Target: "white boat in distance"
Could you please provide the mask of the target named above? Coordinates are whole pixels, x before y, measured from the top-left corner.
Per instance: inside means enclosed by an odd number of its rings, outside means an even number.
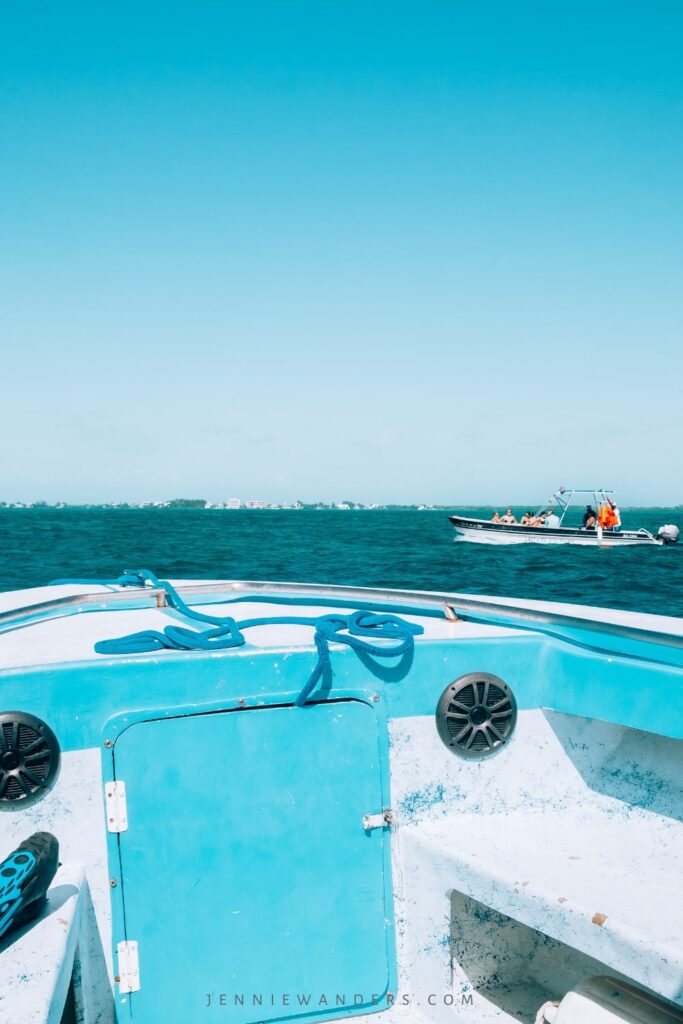
[[[635,530],[605,529],[598,525],[594,529],[563,525],[568,510],[577,496],[589,496],[598,508],[610,504],[608,496],[615,492],[605,489],[567,489],[561,486],[548,502],[541,506],[534,515],[536,519],[546,510],[553,508],[559,519],[559,527],[529,526],[484,520],[455,514],[448,517],[455,530],[455,540],[492,544],[534,543],[539,544],[569,544],[598,547],[607,547],[645,545],[668,545],[677,543],[679,536],[679,528],[672,524],[662,525],[656,535],[643,528]]]

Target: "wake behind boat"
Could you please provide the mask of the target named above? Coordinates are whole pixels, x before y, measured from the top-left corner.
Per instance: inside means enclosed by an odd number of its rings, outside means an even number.
[[[455,540],[494,544],[539,543],[546,544],[571,544],[596,547],[614,547],[644,545],[662,546],[677,543],[680,529],[673,524],[661,525],[656,536],[644,528],[622,530],[618,510],[610,496],[614,492],[604,489],[568,489],[560,487],[549,501],[540,507],[528,522],[502,519],[486,520],[455,514],[448,517],[456,532]],[[597,507],[587,506],[587,511],[593,511],[593,517],[584,516],[584,525],[564,525],[569,510],[577,497],[589,495]]]

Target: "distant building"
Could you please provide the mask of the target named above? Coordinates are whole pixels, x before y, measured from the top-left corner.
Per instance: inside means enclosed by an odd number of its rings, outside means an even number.
[[[241,508],[241,498],[231,498],[226,500],[224,508],[229,509],[237,509]]]
[[[269,507],[270,503],[266,500],[258,500],[250,499],[245,501],[245,507],[248,509],[264,509]]]

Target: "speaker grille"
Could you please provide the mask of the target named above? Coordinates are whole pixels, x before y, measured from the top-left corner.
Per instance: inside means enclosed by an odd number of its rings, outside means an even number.
[[[496,752],[508,742],[515,728],[517,712],[516,700],[512,691],[502,679],[489,673],[470,673],[457,679],[446,688],[438,703],[436,717],[438,733],[445,745],[455,753],[466,758],[483,758]]]
[[[20,809],[38,801],[50,790],[56,781],[60,765],[60,746],[54,734],[47,724],[35,716],[21,712],[0,712],[0,810]]]

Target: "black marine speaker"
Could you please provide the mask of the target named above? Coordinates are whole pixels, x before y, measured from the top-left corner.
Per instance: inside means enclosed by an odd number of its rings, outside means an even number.
[[[503,680],[489,673],[469,673],[457,679],[446,688],[439,701],[436,712],[436,722],[439,735],[444,744],[455,753],[465,758],[483,758],[497,752],[510,740],[516,724],[517,706],[513,692]]]
[[[37,802],[52,788],[58,776],[61,756],[59,743],[49,726],[36,716],[18,711],[0,712],[0,810],[18,810]]]

